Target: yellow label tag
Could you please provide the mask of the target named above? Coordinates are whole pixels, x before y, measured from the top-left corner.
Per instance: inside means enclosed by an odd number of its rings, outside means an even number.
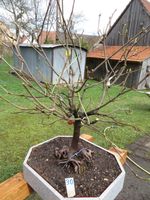
[[[69,49],[67,49],[65,53],[66,57],[70,57],[71,55],[71,50]]]

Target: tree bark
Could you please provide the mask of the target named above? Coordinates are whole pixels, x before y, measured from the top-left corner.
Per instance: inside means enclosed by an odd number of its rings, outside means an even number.
[[[73,136],[72,140],[71,147],[72,148],[75,150],[79,149],[78,148],[78,144],[80,135],[81,124],[81,120],[76,120],[74,124],[74,129]]]

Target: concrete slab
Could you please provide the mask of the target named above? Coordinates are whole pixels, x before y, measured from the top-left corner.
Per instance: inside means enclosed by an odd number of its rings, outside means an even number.
[[[138,91],[141,93],[145,94],[150,97],[150,91]]]
[[[118,196],[116,199],[117,200],[150,200],[150,182],[137,178],[131,171],[127,165],[125,165],[126,176],[125,181],[124,189],[122,191]],[[130,157],[141,166],[147,170],[150,171],[150,145],[149,147],[150,141],[150,136],[145,136],[136,141],[134,144],[129,145],[127,149],[130,151],[131,151]],[[134,169],[135,173],[142,177],[146,178],[150,178],[150,176],[147,175],[137,168],[132,164],[128,162],[127,163]]]

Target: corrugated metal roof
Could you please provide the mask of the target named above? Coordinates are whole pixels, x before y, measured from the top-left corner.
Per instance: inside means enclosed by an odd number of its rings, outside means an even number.
[[[150,15],[150,2],[149,2],[146,0],[141,0],[141,2],[146,10],[147,10]]]
[[[99,49],[97,49],[90,51],[89,52],[87,55],[88,58],[100,58],[104,59],[105,58],[109,58],[113,60],[125,60],[125,57],[128,61],[141,62],[150,57],[150,46],[133,46],[135,47],[130,46],[126,47],[118,46],[106,46],[105,49],[103,47]]]
[[[87,49],[86,49],[82,47],[70,45],[60,44],[41,44],[40,46],[37,44],[27,44],[23,43],[18,46],[23,47],[33,47],[38,48],[39,47],[53,49],[54,48],[65,47],[66,49],[67,45],[69,47],[75,48],[73,47],[80,49],[81,49],[87,52]]]
[[[46,48],[52,48],[64,46],[61,44],[41,44],[40,47]],[[37,43],[35,44],[23,43],[18,46],[25,47],[34,47],[32,46],[36,47],[39,47],[39,45]]]
[[[60,42],[61,43],[65,43],[65,36],[64,32],[58,32],[58,33],[55,31],[42,31],[39,37],[39,44],[46,44],[46,40],[47,40],[47,44],[56,44],[56,39],[57,37]],[[79,40],[79,38],[84,40],[85,41],[91,46],[92,46],[98,41],[99,37],[100,36],[94,35],[77,34],[75,34],[74,39],[76,45]],[[20,38],[20,43],[29,44],[31,43],[32,39],[31,36],[22,36],[24,37]],[[37,42],[38,41],[33,41],[32,43],[36,44]]]

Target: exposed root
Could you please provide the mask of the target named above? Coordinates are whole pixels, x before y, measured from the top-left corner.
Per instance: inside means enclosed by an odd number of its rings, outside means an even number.
[[[67,159],[68,158],[69,148],[68,146],[64,146],[62,147],[64,148],[60,149],[57,147],[55,148],[55,152],[54,153],[56,158],[61,159]]]
[[[82,155],[86,160],[90,162],[92,160],[93,154],[94,152],[89,149],[83,149],[82,151]]]
[[[83,167],[83,162],[75,159],[71,159],[70,161],[73,166],[75,174],[76,173],[82,174],[81,173],[83,170],[82,171]]]
[[[68,169],[73,168],[74,172],[79,174],[83,172],[85,168],[85,165],[87,165],[87,162],[90,163],[92,162],[93,153],[95,153],[89,149],[85,148],[83,148],[76,152],[71,153],[70,151],[69,153],[69,147],[67,146],[63,146],[62,150],[57,147],[56,146],[55,151],[54,153],[56,158],[57,158],[62,161],[59,162],[59,164],[63,165],[63,169],[65,167]]]

